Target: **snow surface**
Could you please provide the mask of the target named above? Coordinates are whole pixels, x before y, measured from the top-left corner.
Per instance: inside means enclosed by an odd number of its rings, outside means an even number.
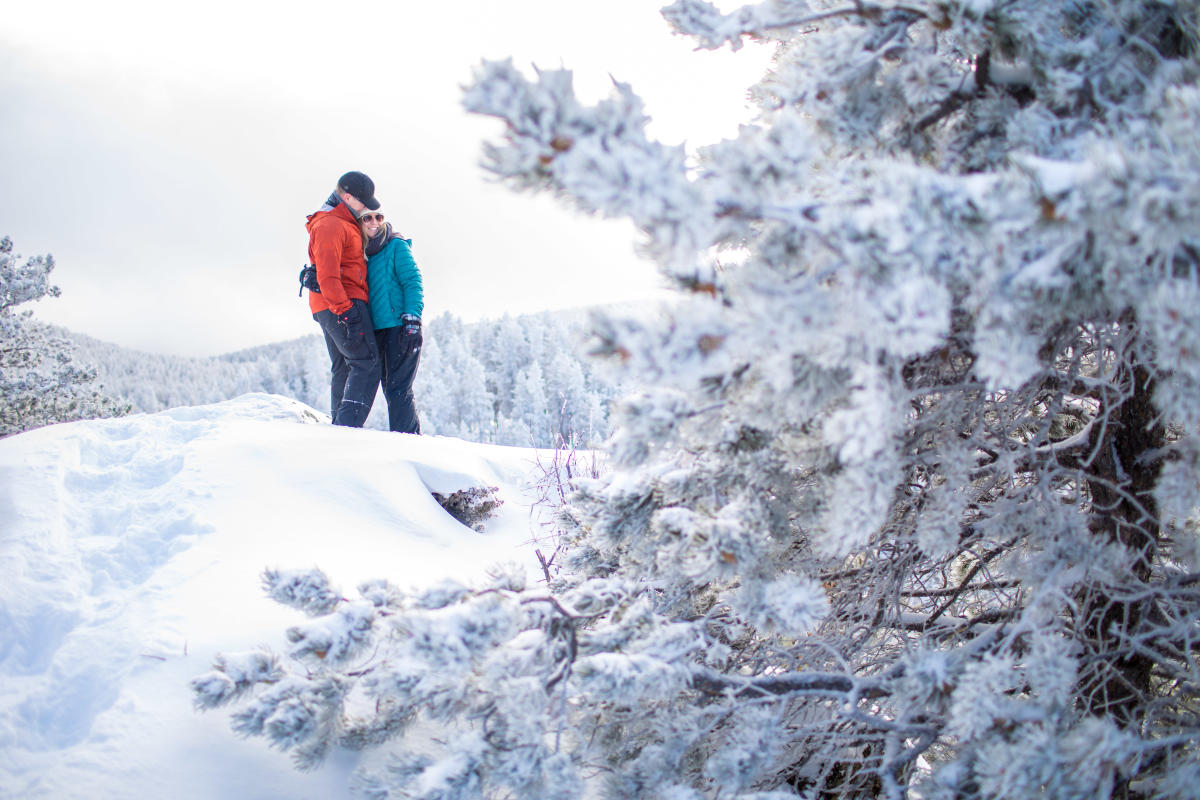
[[[334,428],[325,416],[293,400],[256,393],[218,404],[48,427],[0,440],[0,798],[172,798],[345,798],[349,775],[367,755],[339,752],[315,773],[297,773],[287,755],[231,733],[227,710],[195,712],[188,681],[209,670],[215,653],[245,651],[263,643],[282,653],[285,628],[303,621],[303,615],[266,598],[260,581],[263,568],[322,568],[348,595],[364,579],[385,578],[402,587],[424,586],[449,577],[471,582],[496,562],[516,562],[537,577],[527,483],[539,474],[534,450],[468,443],[457,439]],[[481,485],[498,486],[505,503],[480,534],[465,527],[446,514],[429,494]]]

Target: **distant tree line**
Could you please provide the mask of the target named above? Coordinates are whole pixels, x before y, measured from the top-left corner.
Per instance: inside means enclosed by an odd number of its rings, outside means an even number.
[[[426,322],[423,357],[414,387],[424,433],[453,436],[480,442],[519,446],[596,445],[607,435],[609,403],[618,393],[617,384],[580,355],[587,321],[584,312],[547,312],[469,323],[447,313]],[[294,398],[324,412],[329,411],[329,362],[324,343],[317,334],[209,358],[194,358],[138,352],[67,331],[58,332],[73,341],[79,362],[93,365],[98,384],[139,412],[154,412],[173,407],[216,402],[250,392],[266,392]],[[383,430],[387,427],[385,404],[380,394],[366,427]]]

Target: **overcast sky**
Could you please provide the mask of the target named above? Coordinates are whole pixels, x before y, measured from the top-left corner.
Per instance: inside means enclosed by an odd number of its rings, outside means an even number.
[[[488,0],[338,3],[207,0],[202,3],[41,1],[8,8],[0,34],[0,175],[0,230],[24,256],[52,253],[62,297],[37,304],[38,317],[111,342],[152,352],[209,355],[317,332],[295,278],[306,257],[305,217],[324,201],[340,173],[357,168],[372,176],[385,212],[413,244],[425,280],[426,316],[450,311],[468,320],[648,296],[659,286],[652,266],[634,255],[635,232],[628,223],[587,218],[561,209],[548,197],[520,196],[490,182],[478,163],[483,140],[498,135],[501,123],[462,111],[460,89],[481,59],[512,57],[519,67],[572,68],[578,93],[592,101],[608,93],[612,77],[632,84],[646,102],[654,137],[694,147],[732,136],[752,116],[744,94],[768,63],[764,47],[715,53],[694,51],[692,42],[672,35],[658,11],[664,0]]]

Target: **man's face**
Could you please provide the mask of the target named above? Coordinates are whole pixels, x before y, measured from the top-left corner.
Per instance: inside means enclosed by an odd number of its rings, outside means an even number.
[[[346,192],[342,192],[340,196],[342,200],[350,209],[356,217],[360,216],[366,209],[365,204],[360,201],[350,193]]]

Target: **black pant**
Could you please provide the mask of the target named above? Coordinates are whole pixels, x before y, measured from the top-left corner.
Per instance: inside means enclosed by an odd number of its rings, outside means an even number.
[[[412,334],[404,334],[405,325],[376,330],[375,335],[382,362],[382,387],[388,408],[390,431],[420,434],[420,427],[412,387],[419,361],[423,338],[418,325]]]
[[[322,328],[331,361],[331,414],[334,424],[352,427],[362,427],[371,409],[380,381],[380,357],[375,337],[371,335],[373,326],[367,304],[360,300],[353,300],[353,307],[339,317],[329,310],[317,311],[313,316]]]

